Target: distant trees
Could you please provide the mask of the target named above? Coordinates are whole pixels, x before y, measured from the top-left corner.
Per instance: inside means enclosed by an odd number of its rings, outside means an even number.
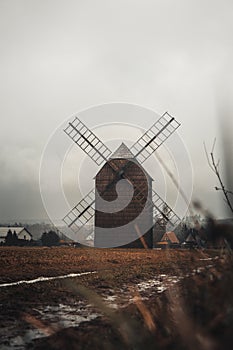
[[[19,241],[18,237],[15,231],[14,232],[13,234],[12,232],[9,228],[9,230],[5,239],[5,245],[12,246],[18,245],[18,241]]]
[[[60,239],[60,238],[56,232],[51,230],[52,231],[46,232],[44,232],[41,237],[41,241],[43,246],[55,246],[59,245]]]

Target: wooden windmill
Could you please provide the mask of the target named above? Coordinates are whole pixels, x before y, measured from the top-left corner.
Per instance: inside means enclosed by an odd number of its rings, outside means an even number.
[[[120,146],[114,153],[89,129],[76,117],[69,124],[64,131],[96,164],[102,166],[95,178],[95,188],[88,193],[62,220],[76,233],[94,217],[95,221],[94,242],[94,247],[114,247],[118,246],[131,247],[153,247],[153,227],[155,223],[159,221],[168,222],[174,226],[180,219],[174,212],[152,188],[152,178],[143,168],[141,164],[149,158],[180,125],[174,118],[166,112],[152,125],[150,129],[146,132],[134,143],[130,149],[123,143]],[[118,193],[117,188],[118,184],[121,184],[120,193]]]

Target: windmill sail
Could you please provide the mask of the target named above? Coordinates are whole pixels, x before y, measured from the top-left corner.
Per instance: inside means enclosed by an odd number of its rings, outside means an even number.
[[[152,201],[155,208],[154,219],[156,221],[159,219],[157,218],[161,218],[167,222],[168,222],[173,226],[177,225],[180,221],[180,219],[178,216],[158,194],[153,189],[152,192]]]
[[[155,122],[147,132],[145,132],[143,136],[139,138],[139,140],[135,143],[133,145],[130,150],[133,153],[140,163],[142,163],[156,150],[157,150],[162,143],[167,140],[167,138],[181,125],[171,115],[166,112]]]
[[[112,152],[106,145],[105,146],[101,140],[89,129],[76,117],[75,117],[73,121],[69,123],[67,127],[64,131],[97,165],[100,165],[103,161],[107,161]]]
[[[166,112],[131,148],[130,150],[138,161],[142,163],[181,125],[178,122]],[[112,153],[99,139],[95,134],[91,131],[76,117],[67,127],[64,131],[85,153],[99,165],[104,161],[106,162]],[[91,190],[62,220],[75,232],[79,231],[80,228],[87,224],[95,214],[95,190]],[[152,190],[152,200],[147,201],[147,206],[152,206],[155,208],[154,213],[154,220],[161,218],[170,224],[174,225],[180,221],[179,217],[175,213],[162,199],[156,192]],[[115,177],[100,194],[101,197],[109,188],[115,185],[120,178],[129,179],[125,172],[130,163],[130,161],[123,166],[119,168],[113,164],[109,164],[112,169],[115,173]],[[134,187],[134,197],[137,202],[141,202],[142,206],[145,206],[144,196],[141,189]]]
[[[92,190],[69,212],[63,219],[63,221],[68,225],[66,226],[70,227],[76,232],[88,222],[94,215],[95,210],[94,206],[95,200],[95,192],[96,191]]]

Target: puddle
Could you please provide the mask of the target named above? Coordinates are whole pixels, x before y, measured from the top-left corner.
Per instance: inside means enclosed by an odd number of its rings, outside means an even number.
[[[84,301],[80,301],[74,305],[59,304],[55,306],[50,306],[40,307],[32,309],[33,313],[33,316],[39,320],[43,323],[48,324],[51,329],[58,330],[64,328],[78,326],[82,322],[86,321],[90,321],[101,315],[93,311],[93,307],[90,305],[86,305]],[[1,338],[0,347],[1,350],[16,349],[20,350],[25,348],[25,346],[34,340],[43,337],[47,336],[46,332],[34,327],[29,324],[26,330],[24,330],[20,335],[20,324],[16,322],[12,326],[4,328],[0,330],[0,340]]]
[[[164,274],[156,276],[156,278],[148,280],[148,281],[137,284],[137,287],[139,292],[144,292],[148,290],[149,289],[153,289],[153,293],[161,293],[173,285],[181,280],[181,277],[165,275]]]
[[[131,303],[135,302],[134,290],[139,292],[142,298],[143,299],[147,299],[153,295],[160,294],[180,281],[183,277],[187,277],[199,273],[214,266],[210,264],[203,267],[197,268],[185,276],[180,276],[161,274],[155,276],[147,281],[141,282],[129,287],[129,285],[125,285],[121,288],[113,290],[109,289],[104,293],[102,295],[103,299],[109,307],[116,309],[125,307]],[[57,305],[38,306],[37,308],[32,309],[32,313],[37,319],[49,324],[55,329],[71,327],[77,327],[82,321],[90,321],[102,315],[95,311],[93,306],[81,300],[73,304],[65,304],[61,303]],[[13,320],[11,324],[7,321],[8,326],[0,329],[0,350],[16,349],[20,350],[25,349],[25,345],[38,338],[47,336],[46,334],[38,329],[29,324],[23,330],[21,335],[22,326],[19,321]],[[41,277],[31,280],[24,280],[16,282],[0,284],[0,287],[7,287],[16,286],[22,284],[27,284],[41,282],[51,280],[78,277],[84,275],[98,273],[95,271],[93,272],[76,273],[53,277]]]
[[[100,314],[93,312],[90,305],[86,305],[85,303],[80,301],[78,304],[70,305],[60,304],[57,306],[47,306],[42,309],[37,309],[40,314],[41,320],[47,320],[51,323],[53,323],[59,328],[64,328],[68,327],[77,326],[82,322],[92,320],[99,316]]]
[[[215,260],[217,260],[221,257],[217,255],[218,256],[203,258],[198,259],[201,261]]]
[[[133,285],[131,289],[126,284],[123,288],[113,291],[115,293],[107,296],[102,294],[104,300],[108,306],[115,309],[125,307],[130,303],[134,302],[133,290],[138,291],[143,301],[144,300],[148,299],[152,296],[162,293],[183,279],[200,273],[208,269],[210,269],[215,266],[209,263],[207,266],[195,268],[193,271],[183,276],[169,275],[163,274],[157,275],[153,278],[143,282]],[[212,258],[210,259],[207,260],[212,260]]]
[[[130,303],[134,303],[134,297],[135,299],[134,291],[139,292],[142,299],[143,300],[149,299],[152,295],[160,294],[176,283],[180,281],[182,277],[173,276],[173,275],[160,274],[155,276],[154,278],[131,286],[126,285],[122,288],[116,289],[113,294],[106,296],[103,292],[102,296],[104,300],[108,306],[114,309],[127,307]]]

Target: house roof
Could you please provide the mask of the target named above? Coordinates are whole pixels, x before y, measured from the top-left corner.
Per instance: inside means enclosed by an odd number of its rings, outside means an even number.
[[[185,242],[196,242],[196,240],[191,233],[190,233],[186,239]]]
[[[161,240],[162,241],[170,241],[172,243],[179,243],[179,241],[175,233],[171,231],[170,232],[166,232],[163,236]]]
[[[133,154],[127,146],[122,142],[120,146],[117,149],[111,156],[109,159],[118,159],[116,158],[123,159],[133,159],[135,158]]]
[[[11,230],[13,234],[14,232],[15,231],[18,236],[23,230],[27,231],[28,234],[32,236],[30,232],[24,227],[0,227],[0,237],[6,237],[9,230]]]

